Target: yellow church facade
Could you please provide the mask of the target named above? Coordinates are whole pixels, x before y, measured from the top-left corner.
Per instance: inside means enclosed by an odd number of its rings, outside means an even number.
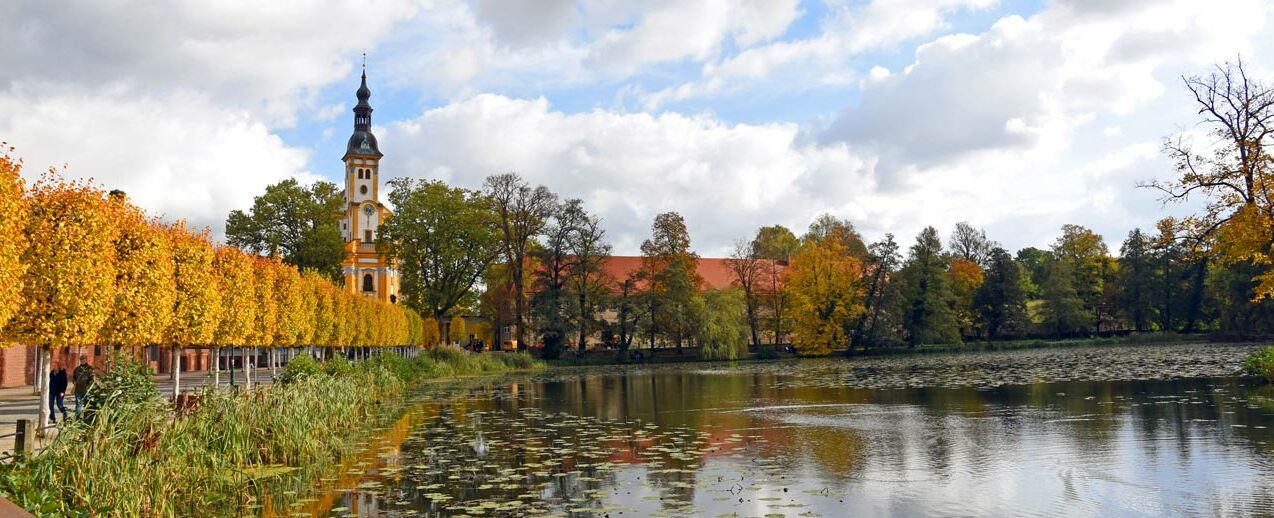
[[[391,303],[397,303],[399,298],[400,276],[395,264],[385,259],[377,249],[376,242],[380,225],[392,216],[392,212],[379,200],[379,167],[382,156],[370,126],[372,109],[368,101],[370,95],[364,70],[360,87],[357,91],[358,102],[354,109],[354,130],[347,144],[347,148],[342,160],[345,166],[344,192],[345,206],[340,226],[345,245],[345,259],[342,263],[345,285],[348,291]]]

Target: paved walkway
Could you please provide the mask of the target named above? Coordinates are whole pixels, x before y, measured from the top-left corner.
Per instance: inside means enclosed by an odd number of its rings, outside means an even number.
[[[29,419],[38,423],[39,405],[39,397],[31,386],[9,388],[0,388],[0,436],[16,433],[17,421],[21,419]],[[181,391],[185,392],[212,384],[211,371],[196,371],[181,373]],[[172,381],[168,374],[154,376],[159,394],[168,397],[172,392]],[[270,368],[253,370],[253,384],[267,384],[271,382]],[[15,443],[13,436],[0,437],[0,456],[13,450]],[[68,392],[65,398],[65,404],[69,415],[73,415],[74,407],[74,396]],[[240,369],[235,371],[235,381],[237,386],[242,386],[244,382],[244,372]],[[221,375],[221,387],[229,386],[229,371],[223,371]],[[36,438],[36,449],[42,447],[42,439]]]

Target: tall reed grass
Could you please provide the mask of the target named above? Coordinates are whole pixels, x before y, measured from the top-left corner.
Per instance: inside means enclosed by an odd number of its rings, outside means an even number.
[[[526,355],[502,354],[477,355],[451,348],[437,348],[410,359],[393,356],[377,356],[353,366],[339,359],[321,367],[307,356],[301,356],[286,368],[281,383],[248,391],[206,390],[199,393],[195,408],[178,413],[159,396],[146,369],[124,362],[93,388],[91,413],[64,428],[45,451],[0,468],[0,494],[39,516],[157,516],[240,515],[245,507],[253,504],[256,486],[267,483],[271,477],[294,470],[311,475],[348,452],[357,438],[383,419],[392,418],[405,391],[414,383],[445,376],[538,368],[543,365]]]

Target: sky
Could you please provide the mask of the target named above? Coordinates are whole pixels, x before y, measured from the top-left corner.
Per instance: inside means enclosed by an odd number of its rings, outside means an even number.
[[[1274,6],[1260,0],[814,0],[555,0],[141,1],[17,0],[0,3],[0,140],[16,148],[31,182],[50,166],[119,190],[156,215],[209,227],[220,236],[229,210],[248,208],[267,185],[286,179],[339,181],[364,52],[372,96],[373,128],[383,153],[381,182],[398,177],[426,178],[475,189],[487,175],[513,171],[601,215],[617,254],[636,254],[656,214],[675,210],[684,216],[699,254],[718,257],[762,226],[782,224],[800,234],[821,212],[847,218],[871,241],[893,232],[904,246],[929,224],[947,235],[958,221],[969,221],[1009,249],[1050,245],[1066,222],[1093,227],[1115,252],[1128,231],[1192,207],[1162,205],[1157,194],[1137,183],[1173,177],[1161,143],[1180,132],[1205,146],[1209,141],[1180,79],[1241,55],[1254,75],[1274,82]]]

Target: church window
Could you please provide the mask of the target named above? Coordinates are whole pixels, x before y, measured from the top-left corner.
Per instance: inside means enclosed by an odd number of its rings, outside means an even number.
[[[368,292],[374,291],[374,287],[373,285],[374,279],[372,274],[368,273],[363,275],[363,291]]]
[[[362,185],[364,186],[360,186],[360,194],[366,195],[368,193],[368,189],[366,185]]]

